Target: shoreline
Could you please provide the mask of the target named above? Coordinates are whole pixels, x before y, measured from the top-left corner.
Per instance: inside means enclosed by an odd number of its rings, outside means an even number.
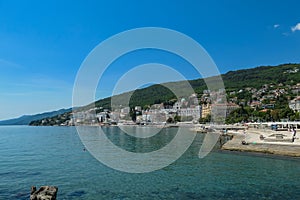
[[[259,157],[274,159],[276,159],[289,160],[300,161],[300,157],[284,155],[275,154],[259,152],[249,151],[237,151],[221,149],[217,149],[219,150],[216,152],[223,154],[231,154],[241,156]]]
[[[237,145],[232,145],[227,142],[221,148],[221,150],[228,151],[247,152],[254,153],[258,153],[267,154],[284,156],[295,157],[300,157],[300,147],[298,146],[287,145],[271,144],[257,144],[241,145],[235,146]]]

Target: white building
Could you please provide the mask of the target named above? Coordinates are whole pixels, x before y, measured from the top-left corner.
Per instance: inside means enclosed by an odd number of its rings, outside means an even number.
[[[289,108],[296,112],[299,112],[300,110],[300,97],[296,97],[296,98],[290,101],[289,104]]]
[[[143,111],[142,118],[143,121],[148,122],[156,123],[165,122],[166,120],[167,115],[166,114],[163,110],[157,110],[159,109],[151,110],[151,109],[147,111]]]
[[[142,110],[141,106],[135,106],[135,111],[141,112]]]
[[[126,115],[127,114],[131,113],[130,112],[130,107],[125,107],[121,109],[121,113]]]
[[[192,116],[193,118],[193,120],[197,120],[198,121],[201,116],[201,106],[196,106],[193,108],[182,108],[178,110],[177,111],[179,116],[184,117]]]
[[[182,103],[178,101],[174,103],[176,104],[173,105],[173,108],[177,110],[181,109]]]

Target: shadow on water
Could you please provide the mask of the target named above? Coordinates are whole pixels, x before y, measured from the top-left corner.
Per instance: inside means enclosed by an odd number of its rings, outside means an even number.
[[[75,199],[81,197],[85,197],[83,196],[87,194],[87,192],[83,190],[76,190],[68,194],[67,195],[68,199]]]

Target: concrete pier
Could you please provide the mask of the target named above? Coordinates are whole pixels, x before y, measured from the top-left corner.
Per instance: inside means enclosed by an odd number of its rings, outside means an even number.
[[[277,131],[265,130],[253,129],[251,128],[245,132],[235,132],[231,133],[233,136],[232,140],[225,143],[222,147],[223,150],[237,151],[258,152],[271,154],[282,155],[287,156],[300,157],[300,140],[297,134],[294,140],[292,139],[294,136],[292,132],[284,131]],[[277,138],[276,136],[281,134],[282,138]]]

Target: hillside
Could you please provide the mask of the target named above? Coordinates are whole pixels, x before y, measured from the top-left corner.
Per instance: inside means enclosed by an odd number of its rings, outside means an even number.
[[[300,71],[294,72],[295,68],[300,70],[300,64],[284,64],[277,66],[262,66],[254,68],[234,71],[230,71],[222,75],[222,76],[226,90],[229,91],[243,89],[246,87],[260,88],[265,84],[274,84],[281,83],[285,85],[290,84],[300,83]],[[160,85],[152,85],[152,86],[134,91],[134,92],[130,100],[130,106],[139,105],[143,107],[149,105],[168,101],[169,100],[175,98],[175,95],[169,90],[167,88]],[[189,81],[196,93],[201,94],[206,87],[206,85],[203,79],[198,79]],[[98,107],[110,108],[111,98],[107,98],[96,101],[95,104]],[[176,84],[178,88],[181,88],[183,94],[185,89],[181,81],[178,82],[168,83],[166,85]],[[127,95],[132,94],[129,92],[117,96],[116,98],[122,99]]]
[[[294,84],[300,82],[300,64],[284,64],[277,66],[263,66],[254,68],[228,72],[222,76],[224,82],[227,90],[236,89],[242,89],[246,87],[250,87],[259,88],[265,84],[274,84],[281,83],[285,85],[290,84],[288,85]]]

